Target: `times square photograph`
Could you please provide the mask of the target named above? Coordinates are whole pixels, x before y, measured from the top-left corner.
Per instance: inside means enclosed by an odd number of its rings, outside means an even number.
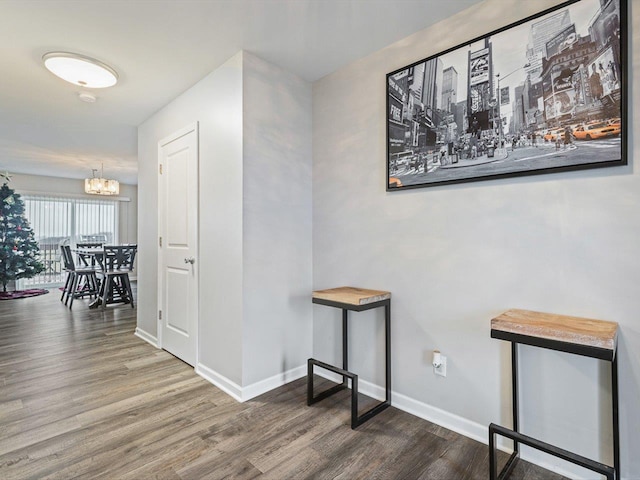
[[[625,18],[619,0],[579,0],[550,10],[498,31],[387,75],[387,190],[411,188],[492,178],[626,164],[624,154],[623,108],[626,91],[622,66]]]

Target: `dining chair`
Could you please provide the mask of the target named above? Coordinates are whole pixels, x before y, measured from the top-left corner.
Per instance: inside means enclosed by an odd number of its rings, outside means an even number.
[[[43,264],[45,268],[43,274],[47,279],[47,281],[57,281],[56,277],[64,272],[64,266],[60,244],[44,244],[40,243],[40,253]]]
[[[61,245],[62,258],[64,265],[64,269],[67,273],[67,277],[63,289],[61,299],[71,309],[75,298],[80,298],[87,296],[94,297],[98,295],[98,283],[96,273],[97,269],[90,267],[76,267],[71,250],[70,245]]]
[[[107,304],[118,303],[130,303],[132,308],[134,308],[134,300],[129,276],[129,272],[133,269],[134,262],[137,251],[137,244],[132,245],[104,246],[103,269],[97,272],[101,280],[100,293],[98,298],[104,310]]]
[[[85,266],[92,266],[92,267],[96,265],[96,256],[80,252],[77,252],[78,261]],[[76,249],[81,249],[102,248],[104,244],[103,242],[81,242],[76,244]]]

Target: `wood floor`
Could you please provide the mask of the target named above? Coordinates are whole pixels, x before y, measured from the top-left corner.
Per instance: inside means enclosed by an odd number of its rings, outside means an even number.
[[[0,302],[0,479],[96,478],[125,479],[347,479],[488,479],[488,447],[391,407],[353,432],[350,428],[348,391],[308,408],[305,403],[305,379],[300,379],[242,405],[193,373],[193,369],[167,353],[158,350],[134,336],[135,310],[128,305],[109,307],[107,311],[87,309],[88,300],[77,300],[72,311],[60,304],[58,290],[39,297]],[[562,477],[521,461],[511,478],[525,480],[558,479]]]

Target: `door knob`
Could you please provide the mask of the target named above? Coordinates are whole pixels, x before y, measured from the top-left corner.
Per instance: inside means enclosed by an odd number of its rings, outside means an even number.
[[[190,263],[192,266],[195,262],[195,258],[193,257],[188,257],[190,258],[185,258],[184,261],[186,263]]]

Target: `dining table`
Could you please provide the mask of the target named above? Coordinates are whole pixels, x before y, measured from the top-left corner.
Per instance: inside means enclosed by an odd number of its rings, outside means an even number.
[[[77,256],[79,261],[82,265],[86,267],[88,266],[104,268],[104,247],[80,247],[72,250]]]
[[[100,270],[104,271],[106,267],[104,247],[78,247],[72,250],[77,256],[80,263],[86,267],[95,267]],[[98,308],[102,302],[100,297],[105,296],[102,292],[98,297],[89,304],[89,308],[92,309]],[[100,284],[99,288],[101,293],[104,287]],[[111,289],[116,288],[112,284]],[[111,297],[113,295],[107,295],[107,297]],[[129,246],[125,244],[120,246]],[[113,302],[117,304],[121,302]]]

